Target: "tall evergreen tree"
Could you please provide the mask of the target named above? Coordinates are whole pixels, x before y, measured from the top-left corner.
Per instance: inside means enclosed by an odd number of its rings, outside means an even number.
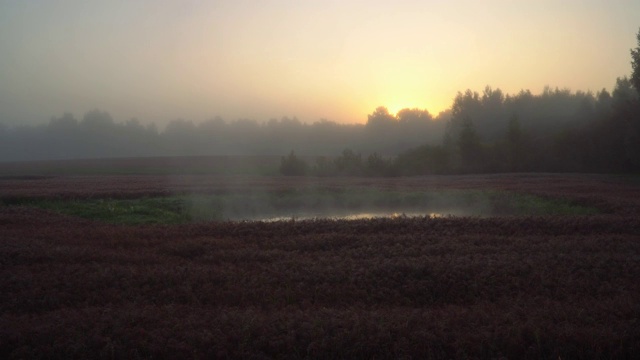
[[[637,35],[637,46],[635,49],[631,49],[631,55],[632,59],[631,63],[632,65],[632,69],[631,82],[636,89],[640,94],[640,29]]]
[[[480,140],[472,120],[468,117],[464,117],[458,139],[458,147],[462,164],[461,163],[463,172],[471,172],[478,171],[481,165],[482,157],[482,150]]]

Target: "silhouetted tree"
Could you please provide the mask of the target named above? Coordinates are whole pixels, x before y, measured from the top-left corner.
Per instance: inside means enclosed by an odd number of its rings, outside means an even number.
[[[6,154],[10,153],[12,149],[11,150],[12,144],[9,138],[9,132],[8,128],[5,124],[0,122],[0,161],[7,160],[9,160],[4,157],[8,156]]]
[[[612,105],[612,99],[611,95],[607,90],[603,88],[600,92],[597,93],[596,98],[595,110],[597,119],[603,119],[607,118],[611,115]]]
[[[506,147],[508,163],[508,169],[511,171],[521,171],[527,168],[527,164],[525,159],[526,155],[526,140],[524,135],[517,115],[513,115],[509,120],[506,139]]]
[[[463,172],[471,172],[478,171],[482,165],[482,149],[479,137],[475,129],[473,122],[469,117],[465,117],[462,123],[462,127],[460,131],[457,144],[461,161],[461,167]]]
[[[426,143],[431,144],[435,144],[440,141],[446,124],[446,120],[438,119],[434,119],[432,115],[426,110],[414,108],[414,109],[405,108],[399,111],[396,116],[398,129],[397,134],[397,138],[403,144],[399,144],[398,149],[402,151],[407,150],[417,145]],[[447,115],[444,113],[443,118]]]
[[[394,175],[409,176],[419,175],[442,174],[451,172],[450,163],[450,152],[443,146],[424,145],[404,152],[396,157],[391,167],[390,173]]]
[[[625,76],[624,77],[616,79],[616,84],[614,89],[612,93],[612,101],[614,109],[624,111],[628,110],[628,107],[630,104],[638,99],[638,93],[635,89],[630,80]]]
[[[58,117],[52,117],[48,125],[48,130],[56,132],[73,132],[77,129],[78,123],[73,114],[69,113],[65,113],[62,117],[56,118]]]
[[[504,104],[505,96],[499,88],[494,90],[490,86],[486,86],[481,99],[482,113],[478,114],[473,117],[481,116],[476,123],[476,127],[482,127],[487,137],[492,138],[498,138],[505,117],[504,112]]]
[[[367,145],[365,149],[373,151],[389,152],[391,149],[399,139],[397,132],[398,128],[397,119],[389,113],[387,108],[380,106],[373,113],[368,115],[368,120],[365,126],[365,135],[363,142]]]
[[[640,92],[640,29],[637,34],[637,46],[635,49],[631,49],[631,56],[632,60],[631,61],[632,69],[631,82],[639,94]]]
[[[332,176],[336,174],[335,166],[331,159],[325,156],[317,157],[313,169],[313,174],[321,177]]]
[[[362,157],[360,153],[356,153],[352,150],[347,148],[348,149],[343,150],[342,155],[334,159],[334,162],[336,170],[339,175],[351,175],[351,176],[363,174],[363,167]]]
[[[107,157],[118,151],[120,147],[117,140],[118,136],[118,132],[117,125],[109,113],[98,109],[95,109],[84,114],[82,121],[79,124],[78,142],[81,149],[83,157]]]
[[[627,159],[629,163],[629,167],[636,170],[640,170],[640,29],[637,34],[637,47],[631,50],[631,56],[632,72],[631,79],[627,80],[626,77],[617,81],[616,88],[613,93],[614,113],[613,118],[620,118],[625,122],[624,141],[624,146]]]
[[[286,176],[303,176],[307,174],[308,166],[304,160],[298,158],[292,150],[287,157],[281,157],[280,173]]]
[[[85,138],[86,134],[81,134],[80,131],[79,123],[71,113],[66,113],[59,117],[52,117],[47,126],[45,144],[38,145],[46,145],[49,149],[50,154],[55,158],[62,159],[70,158],[80,153],[86,153],[87,151],[82,145],[86,140]]]
[[[164,145],[171,154],[183,156],[203,155],[198,151],[199,149],[197,138],[197,129],[193,121],[181,119],[177,119],[170,121],[162,135],[164,141]]]
[[[391,115],[386,107],[381,106],[377,107],[373,113],[368,115],[368,119],[367,126],[378,128],[383,128],[391,126],[395,123],[396,119],[393,115]]]
[[[610,119],[612,126],[615,126],[616,142],[614,146],[622,146],[624,150],[624,157],[626,167],[633,167],[640,170],[640,102],[638,93],[627,77],[617,79],[615,88],[612,94],[613,114]]]
[[[85,114],[81,123],[80,124],[91,132],[100,133],[110,132],[114,130],[115,126],[115,122],[109,113],[98,109],[93,109],[95,110],[90,111]]]
[[[366,166],[366,174],[372,176],[383,176],[387,175],[389,170],[389,166],[388,162],[377,153],[373,152],[375,153],[369,155],[367,159]]]

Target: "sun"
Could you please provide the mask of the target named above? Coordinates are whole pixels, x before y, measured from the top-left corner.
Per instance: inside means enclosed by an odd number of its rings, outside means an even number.
[[[406,109],[419,109],[423,110],[425,109],[429,110],[428,105],[423,101],[416,99],[411,99],[409,95],[405,98],[391,98],[385,103],[380,105],[386,107],[390,114],[397,115],[401,110]]]
[[[385,107],[391,115],[396,116],[402,109],[411,109],[426,110],[435,118],[443,111],[451,107],[451,100],[452,96],[450,92],[437,87],[437,84],[429,84],[422,86],[415,85],[410,82],[401,82],[400,79],[395,79],[395,82],[386,83],[382,82],[363,95],[356,107],[360,113],[368,115],[372,113],[380,106]]]
[[[401,102],[403,103],[390,103],[390,104],[386,106],[390,114],[395,115],[396,115],[402,110],[408,108],[423,108],[423,107],[405,103],[406,102]]]
[[[391,115],[397,115],[402,109],[412,109],[427,110],[431,115],[435,117],[442,111],[447,109],[450,105],[445,99],[426,99],[418,94],[407,94],[404,96],[389,96],[386,101],[382,100],[379,106],[385,106]]]
[[[424,88],[417,86],[410,86],[411,84],[403,84],[391,84],[387,87],[386,87],[384,92],[379,93],[377,97],[379,102],[378,106],[382,106],[386,107],[390,114],[395,115],[400,111],[404,109],[416,109],[432,111],[432,101],[429,101],[427,93]]]

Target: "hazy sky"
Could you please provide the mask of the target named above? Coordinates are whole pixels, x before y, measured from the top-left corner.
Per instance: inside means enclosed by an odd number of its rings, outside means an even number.
[[[640,0],[477,0],[459,1],[254,0],[204,1],[190,0],[95,0],[0,0],[0,122],[10,125],[44,123],[52,116],[72,112],[79,118],[93,108],[109,111],[118,122],[134,117],[162,124],[177,118],[200,121],[219,115],[226,119],[249,118],[261,121],[290,115],[311,122],[323,118],[340,122],[362,122],[380,104],[394,112],[405,107],[427,108],[434,115],[450,106],[456,93],[468,88],[481,91],[487,84],[511,94],[525,88],[539,94],[545,85],[576,90],[611,89],[617,77],[631,73],[629,50],[636,45],[636,35],[640,26]]]

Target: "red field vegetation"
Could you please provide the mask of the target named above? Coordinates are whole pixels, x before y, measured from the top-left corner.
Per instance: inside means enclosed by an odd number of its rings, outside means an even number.
[[[405,218],[340,221],[226,222],[180,225],[117,226],[65,216],[22,206],[0,206],[0,357],[5,358],[495,358],[634,358],[640,351],[640,188],[631,182],[608,176],[576,175],[495,175],[390,179],[331,179],[127,176],[58,177],[34,179],[5,178],[0,180],[0,198],[7,203],[23,197],[130,197],[191,192],[275,190],[296,187],[368,187],[380,189],[500,189],[560,198],[601,209],[602,214],[592,216],[453,218]]]

